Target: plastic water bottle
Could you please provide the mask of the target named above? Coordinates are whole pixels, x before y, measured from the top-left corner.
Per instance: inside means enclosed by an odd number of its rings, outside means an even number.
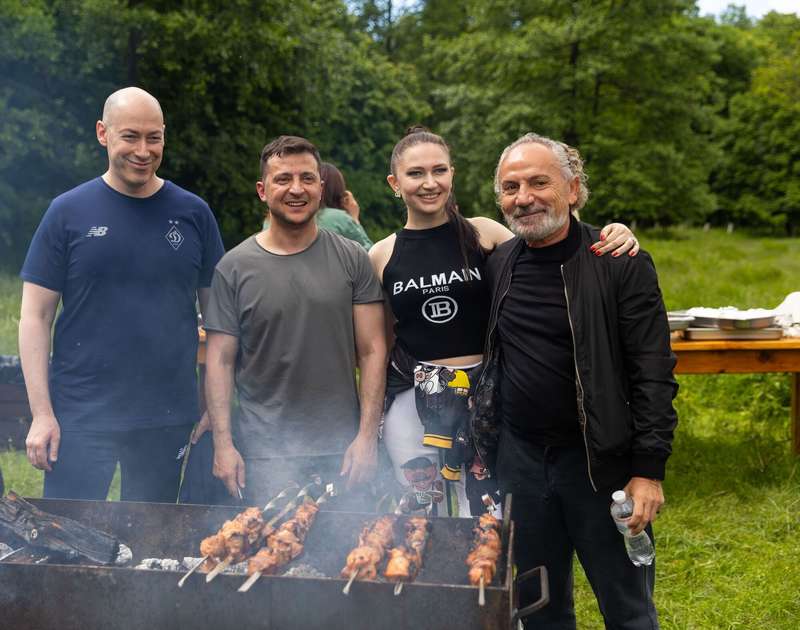
[[[627,497],[623,490],[619,490],[612,493],[611,515],[619,531],[623,534],[626,550],[630,559],[635,566],[651,565],[655,556],[655,550],[647,532],[643,530],[639,534],[633,535],[627,524],[629,519],[632,515],[634,507],[632,498]]]

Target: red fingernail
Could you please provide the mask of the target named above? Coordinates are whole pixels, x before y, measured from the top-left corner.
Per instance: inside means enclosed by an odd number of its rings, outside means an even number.
[[[597,256],[601,256],[601,252],[598,250],[599,251],[594,251],[594,254]]]
[[[600,240],[605,240],[606,238],[605,234],[602,234],[601,232],[600,236]]]
[[[612,255],[614,257],[618,257],[619,255],[619,253],[615,251]]]

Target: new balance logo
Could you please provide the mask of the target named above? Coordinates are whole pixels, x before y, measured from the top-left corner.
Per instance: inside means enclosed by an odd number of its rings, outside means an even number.
[[[94,226],[89,229],[85,237],[101,237],[106,235],[108,231],[108,226]]]

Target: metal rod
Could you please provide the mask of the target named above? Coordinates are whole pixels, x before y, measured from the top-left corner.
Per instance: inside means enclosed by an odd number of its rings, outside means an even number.
[[[485,582],[484,577],[485,576],[481,575],[479,585],[479,595],[478,602],[481,607],[485,606]]]
[[[277,502],[278,501],[286,496],[294,489],[298,487],[298,484],[295,482],[291,482],[293,483],[282,491],[276,496],[267,503],[262,510],[262,512],[266,512],[270,509],[274,508]]]
[[[0,561],[3,561],[13,555],[24,549],[24,546],[19,548],[11,551],[0,557]]]
[[[250,589],[262,575],[260,571],[254,573],[239,587],[238,592],[244,593],[250,590]]]
[[[358,570],[353,570],[350,575],[349,580],[345,586],[342,591],[344,595],[348,595],[350,590],[351,586],[355,580],[358,574]]]
[[[210,556],[205,556],[200,559],[198,563],[193,566],[180,580],[177,587],[182,588],[185,582],[191,574],[192,575]]]
[[[206,583],[211,582],[214,578],[230,566],[231,561],[229,557],[224,559],[216,565],[214,566],[212,570],[208,572],[205,579]]]

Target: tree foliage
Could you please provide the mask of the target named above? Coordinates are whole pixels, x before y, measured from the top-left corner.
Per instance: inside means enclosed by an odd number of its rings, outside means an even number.
[[[488,4],[472,0],[464,1],[470,19],[464,32],[453,36],[446,27],[443,35],[432,34],[426,41],[425,60],[442,77],[435,92],[435,125],[454,145],[459,172],[459,203],[471,213],[484,213],[494,205],[491,177],[500,149],[521,134],[532,130],[579,146],[586,159],[593,198],[587,209],[589,216],[598,220],[616,218],[652,223],[701,218],[714,207],[707,185],[709,158],[713,151],[702,137],[710,128],[711,112],[708,106],[713,46],[703,35],[703,21],[687,16],[687,2],[650,0],[634,3],[607,1],[542,2],[532,3],[510,0]]]
[[[772,14],[755,23],[740,6],[731,8],[718,20],[700,17],[692,0],[542,0],[538,2],[461,0],[228,0],[0,0],[0,264],[17,268],[49,199],[104,170],[107,160],[92,131],[106,95],[125,85],[139,85],[159,97],[166,115],[167,148],[161,174],[207,199],[219,218],[228,247],[259,227],[263,207],[254,194],[260,148],[279,133],[307,135],[343,172],[362,205],[365,225],[375,238],[402,224],[402,213],[384,184],[391,147],[410,123],[426,122],[453,145],[460,205],[467,214],[495,214],[491,175],[501,148],[530,129],[577,144],[586,158],[593,194],[586,216],[598,222],[614,218],[647,223],[730,221],[792,231],[798,226],[798,17]]]
[[[771,226],[795,235],[800,227],[800,18],[772,13],[766,16],[755,29],[762,51],[763,63],[754,69],[749,89],[731,97],[729,117],[720,127],[719,139],[724,156],[713,184],[720,198],[720,215],[729,220],[752,226]]]

